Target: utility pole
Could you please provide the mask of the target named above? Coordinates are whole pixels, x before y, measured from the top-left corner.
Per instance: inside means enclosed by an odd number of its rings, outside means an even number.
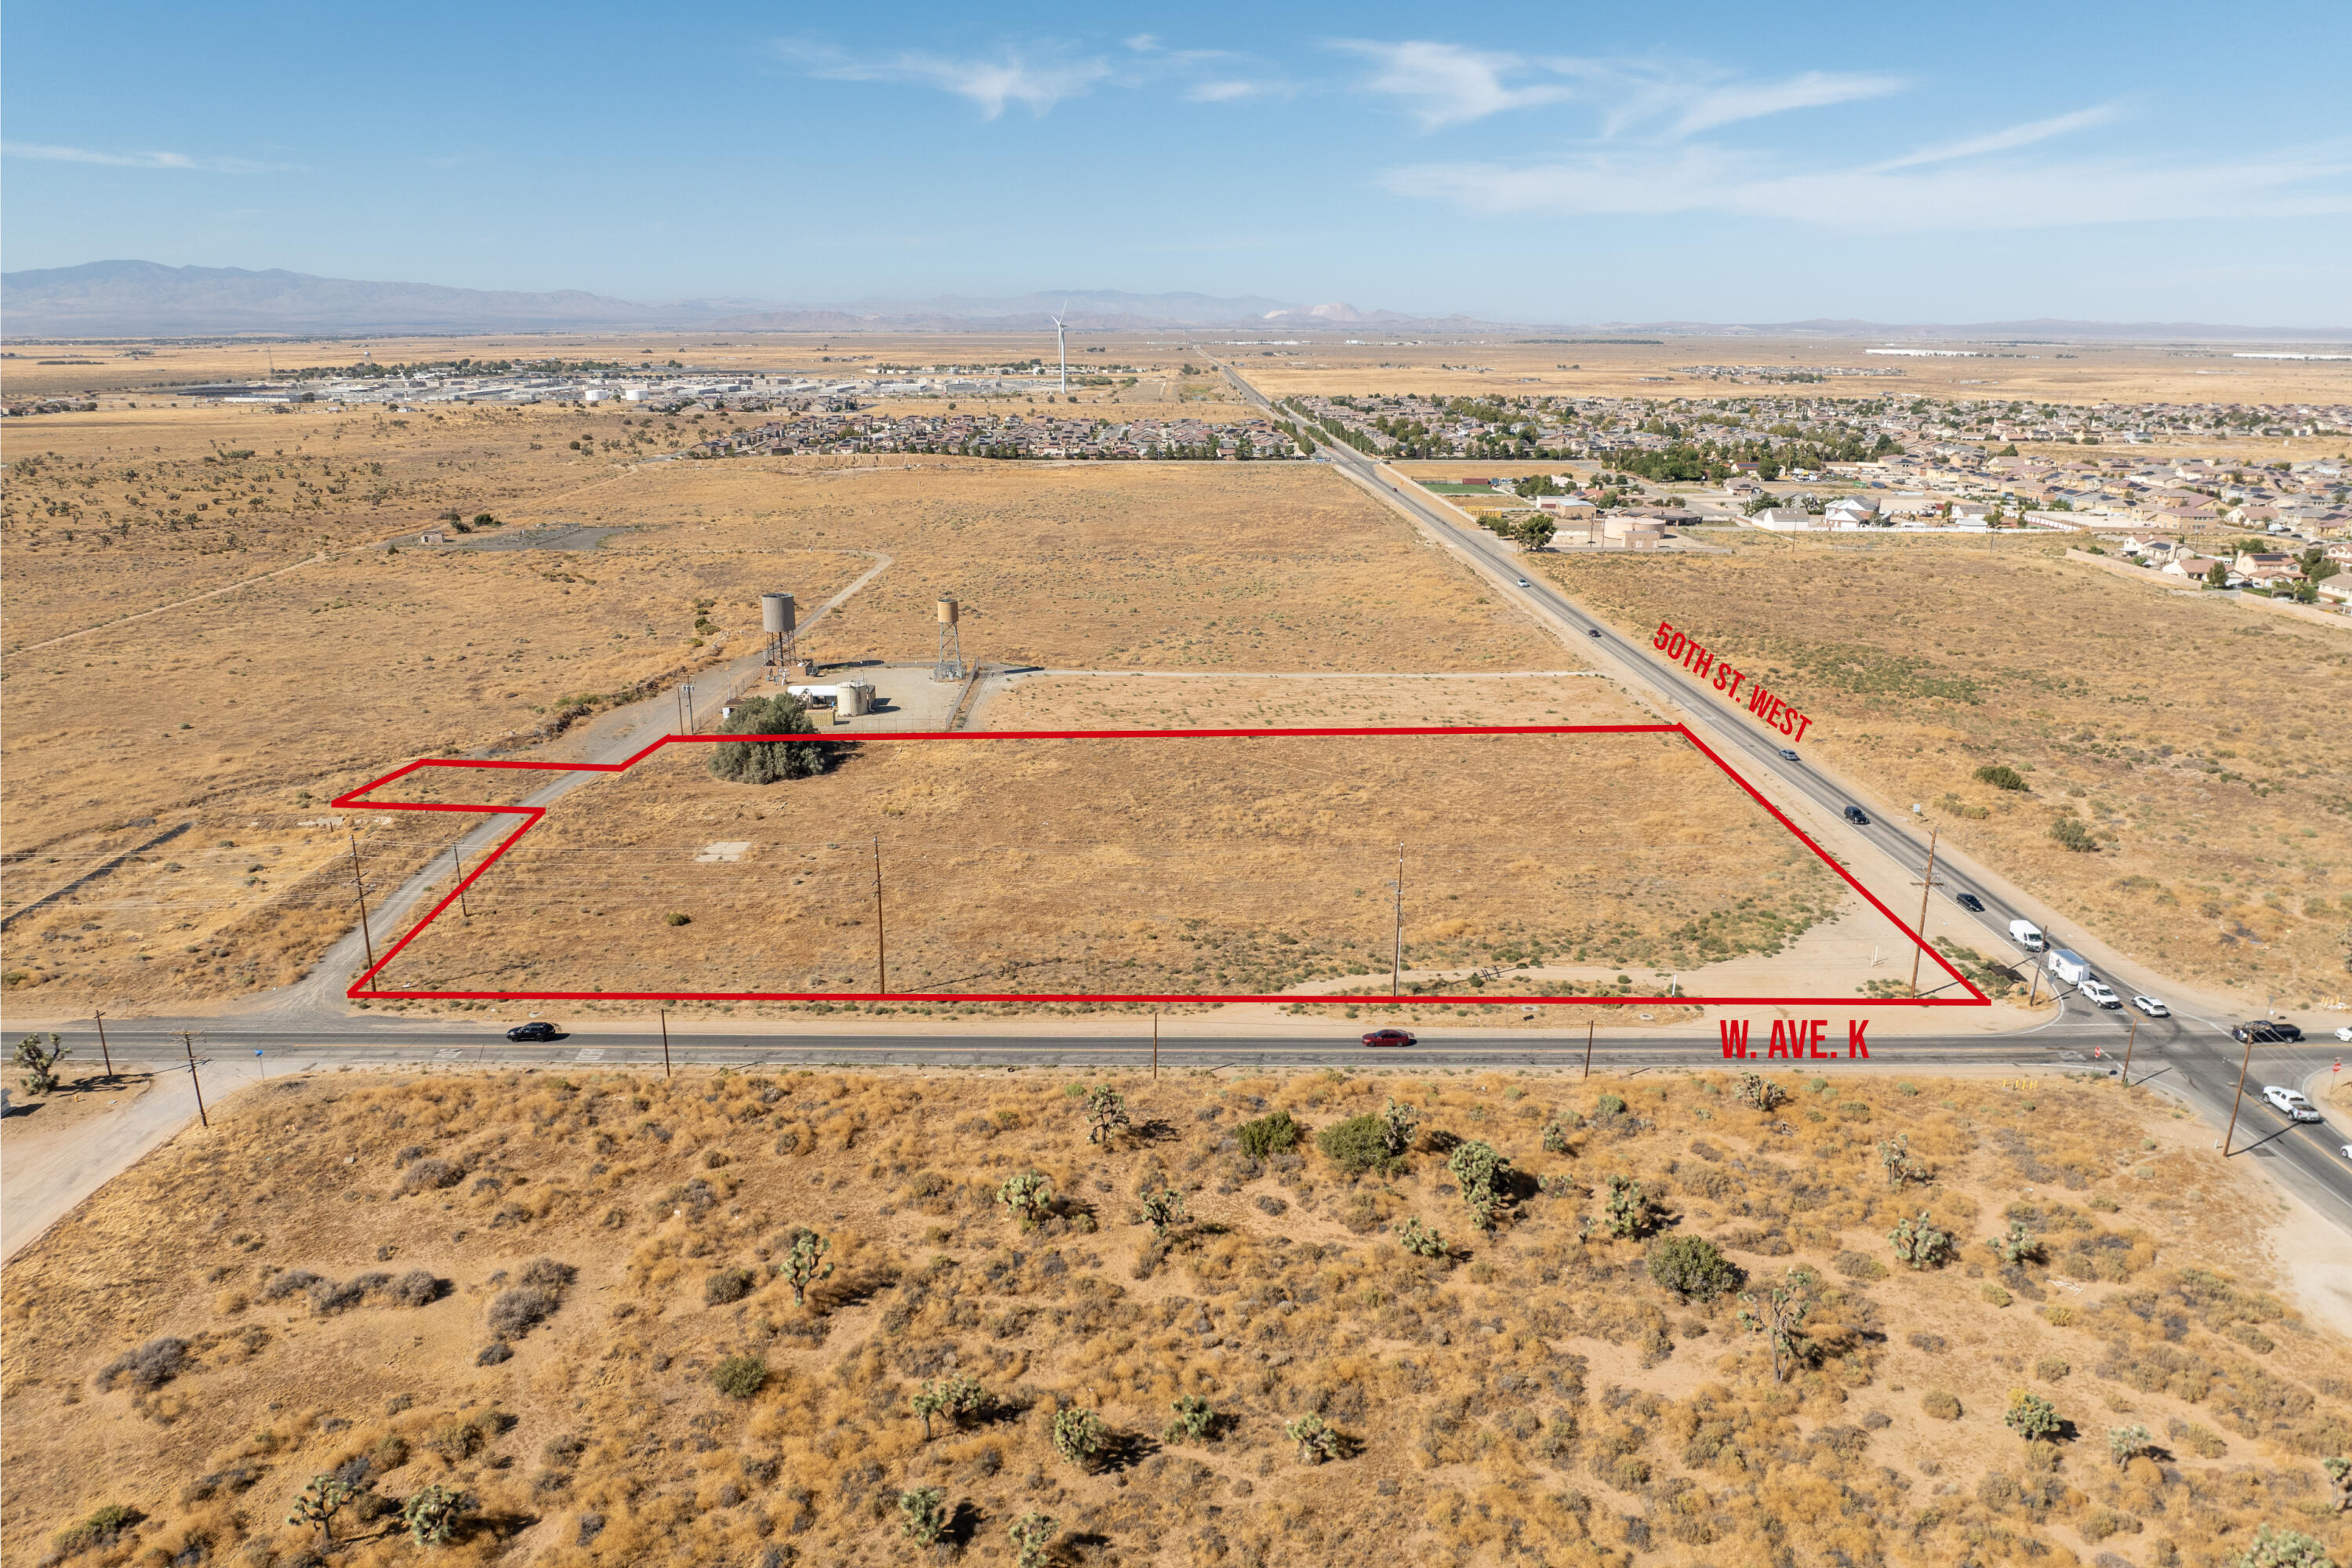
[[[1939,828],[1931,827],[1930,847],[1925,871],[1918,884],[1922,886],[1922,897],[1919,919],[1916,929],[1918,940],[1915,944],[1913,972],[1910,986],[1911,994],[1915,998],[1919,994],[1918,986],[1919,967],[1927,942],[1927,919],[1930,895],[1936,882],[1933,875]]]
[[[350,845],[354,868],[355,895],[358,902],[364,945],[368,955],[370,976],[369,984],[372,990],[375,988],[373,974],[375,965],[364,898],[363,876],[356,841],[356,826],[348,825],[351,835]]]
[[[1588,1020],[1588,1043],[1583,1063],[1583,1078],[1589,1080],[1593,1045],[1595,1024],[1594,1020]]]
[[[887,994],[887,954],[885,943],[883,886],[878,835],[875,835],[873,841],[877,950],[877,993]]]
[[[469,917],[465,896],[465,877],[460,855],[457,846],[453,844],[451,850],[453,865],[457,879],[457,891],[461,910],[461,921],[469,925]]]
[[[208,1130],[209,1125],[208,1115],[202,1098],[197,1062],[193,1054],[193,1031],[180,1031],[183,1035],[184,1044],[202,1125]]]
[[[101,1045],[101,1050],[108,1079],[112,1079],[115,1076],[110,1060],[110,1052],[103,1028],[103,1012],[96,1012],[94,1017]]]
[[[1160,1011],[1156,1007],[1153,1016],[1152,1053],[1152,1079],[1156,1083],[1159,1074]]]
[[[2249,1028],[2233,1101],[2231,1116],[2221,1148],[2224,1160],[2230,1156],[2230,1145],[2233,1137],[2235,1122],[2238,1116],[2253,1040],[2253,1031]]]
[[[1402,946],[1402,896],[1404,863],[1404,846],[1399,843],[1397,876],[1392,885],[1394,891],[1394,922],[1393,926],[1391,996],[1396,997],[1401,992]]]
[[[2130,1034],[2127,1039],[2126,1054],[2121,1068],[2121,1079],[2123,1087],[2129,1088],[2128,1071],[2133,1050],[2136,1046],[2137,1021],[2136,1017],[2130,1020]]]
[[[667,1080],[672,1075],[671,1055],[667,1032],[666,1008],[659,1010],[660,1024],[665,1064],[665,1076]]]

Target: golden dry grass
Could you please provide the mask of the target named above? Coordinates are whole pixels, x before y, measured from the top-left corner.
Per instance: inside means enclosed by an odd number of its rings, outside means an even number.
[[[1406,969],[1541,968],[1429,990],[1664,992],[1666,976],[1740,955],[1778,953],[1815,924],[1863,905],[1817,859],[1678,736],[1625,735],[867,742],[824,776],[762,786],[714,779],[702,749],[674,746],[622,775],[572,793],[474,887],[470,924],[445,915],[379,981],[385,989],[872,992],[877,985],[873,844],[883,857],[892,993],[1233,994],[1387,990],[1394,915],[1387,882],[1402,846],[1407,886]],[[1843,992],[1801,959],[1790,962],[1786,994]]]
[[[447,1484],[481,1505],[446,1561],[849,1563],[898,1560],[897,1492],[937,1485],[971,1527],[974,1560],[1005,1563],[1004,1525],[1030,1509],[1059,1520],[1065,1561],[1144,1563],[1659,1563],[2049,1560],[2048,1551],[2220,1561],[2264,1521],[2352,1546],[2316,1463],[2352,1446],[2346,1341],[2270,1295],[2258,1177],[2220,1167],[2165,1101],[2097,1079],[1958,1082],[1776,1075],[1790,1100],[1759,1115],[1717,1074],[1593,1081],[1402,1073],[1114,1079],[1135,1120],[1106,1147],[1088,1142],[1081,1089],[1049,1075],[324,1075],[251,1090],[118,1180],[13,1264],[0,1290],[0,1404],[14,1436],[2,1558],[34,1563],[57,1533],[110,1504],[144,1517],[78,1563],[292,1560],[306,1536],[278,1522],[310,1476],[343,1467],[386,1500]],[[1727,1299],[1683,1301],[1651,1281],[1643,1241],[1607,1239],[1601,1190],[1615,1173],[1641,1182],[1669,1234],[1713,1238],[1759,1288],[1801,1266],[1812,1277],[1811,1350],[1782,1382]],[[1280,1109],[1319,1129],[1395,1098],[1421,1118],[1402,1170],[1351,1177],[1309,1143],[1258,1163],[1239,1150],[1238,1124]],[[1448,1136],[1488,1142],[1527,1177],[1491,1237],[1470,1227],[1439,1150]],[[577,1270],[551,1315],[485,1365],[495,1305],[543,1257]],[[928,1439],[908,1402],[923,1378],[975,1376],[991,1408]],[[1118,1445],[1091,1470],[1059,1458],[1047,1431],[1057,1405],[1096,1409]],[[1948,1265],[1915,1272],[1890,1256],[1888,1228],[1924,1210],[1958,1240]],[[801,1226],[829,1237],[835,1271],[799,1307],[774,1268]],[[2000,1423],[2009,1389],[2038,1390],[2072,1426],[2055,1447],[2026,1447]],[[329,1562],[373,1565],[416,1556],[386,1521],[352,1513]],[[1282,1426],[1312,1411],[1339,1430],[1344,1458],[1303,1465]],[[1055,1206],[1025,1226],[991,1195],[1027,1170],[1049,1179]],[[1205,1444],[1161,1439],[1176,1396],[1199,1394],[1224,1419]],[[1933,1172],[1924,1185],[1890,1189],[1876,1149],[1898,1131]],[[1137,1200],[1167,1185],[1185,1194],[1191,1219],[1155,1243]],[[748,1401],[723,1396],[711,1375],[729,1355],[757,1357],[768,1375]],[[1987,1245],[2014,1218],[2042,1243],[2042,1261],[2005,1267]],[[168,1378],[109,1370],[160,1339],[182,1342]],[[1443,1261],[1403,1253],[1395,1226],[1433,1224],[1454,1247]],[[399,1305],[391,1287],[412,1269],[448,1283],[429,1305]],[[2147,1426],[2154,1457],[2113,1464],[2107,1430]],[[270,1295],[289,1269],[328,1284]]]
[[[2138,586],[2010,541],[1989,545],[1886,540],[1831,546],[1748,545],[1732,556],[1595,561],[1538,559],[1570,592],[1642,636],[1666,619],[1816,718],[1804,743],[1899,810],[1916,801],[1950,842],[2074,916],[2117,949],[2178,977],[2307,1005],[2346,994],[2344,935],[2351,925],[2352,730],[2331,721],[2352,699],[2352,647],[2339,631]],[[2097,853],[2069,852],[2049,836],[2054,819],[2070,812],[2100,839]],[[1995,763],[2023,769],[2029,791],[2010,793],[1974,780],[1975,769]]]

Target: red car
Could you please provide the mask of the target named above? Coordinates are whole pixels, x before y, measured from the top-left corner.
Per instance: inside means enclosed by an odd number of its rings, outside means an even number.
[[[1416,1044],[1416,1037],[1410,1031],[1395,1028],[1382,1028],[1364,1035],[1360,1039],[1364,1047],[1409,1047]]]

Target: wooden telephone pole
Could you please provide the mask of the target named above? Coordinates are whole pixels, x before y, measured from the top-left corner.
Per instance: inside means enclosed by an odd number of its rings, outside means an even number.
[[[1402,893],[1403,882],[1404,847],[1401,842],[1398,848],[1398,864],[1396,879],[1392,885],[1394,891],[1394,917],[1393,931],[1391,994],[1394,998],[1401,991],[1402,945]]]
[[[375,965],[364,898],[363,873],[357,846],[355,826],[348,825],[351,832],[350,846],[354,869],[355,895],[358,904],[364,944],[367,954],[370,973],[369,988],[375,989],[373,973]]]
[[[208,1115],[202,1098],[197,1061],[193,1053],[193,1031],[179,1031],[183,1034],[184,1045],[191,1075],[191,1080],[199,1111],[201,1124],[208,1130],[209,1125]]]
[[[1931,827],[1930,847],[1926,868],[1922,878],[1916,880],[1922,888],[1921,908],[1916,931],[1918,940],[1915,945],[1913,971],[1910,986],[1911,994],[1916,998],[1919,994],[1918,984],[1919,968],[1927,939],[1927,921],[1930,894],[1937,884],[1934,875],[1934,869],[1939,829]]]
[[[877,965],[877,993],[887,994],[887,954],[885,940],[883,879],[878,834],[873,838],[875,906]]]

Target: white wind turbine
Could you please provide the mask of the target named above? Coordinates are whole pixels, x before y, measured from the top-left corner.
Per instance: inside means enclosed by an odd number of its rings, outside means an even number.
[[[1068,308],[1066,300],[1064,314],[1050,317],[1055,328],[1060,361],[1060,392],[1063,396],[1067,396],[1067,367],[1065,316]]]

